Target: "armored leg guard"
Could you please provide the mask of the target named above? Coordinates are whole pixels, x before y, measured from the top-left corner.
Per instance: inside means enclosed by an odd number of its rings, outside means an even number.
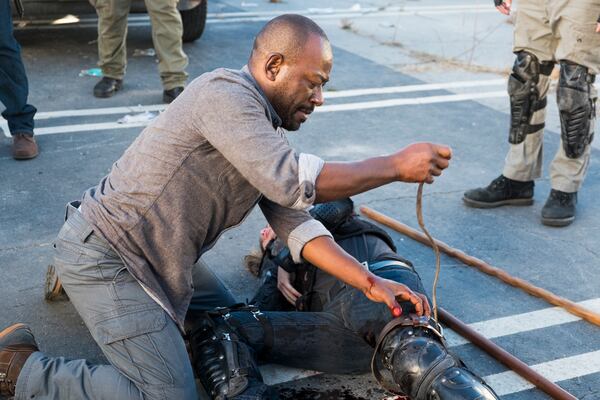
[[[190,335],[190,346],[194,370],[211,398],[218,400],[242,399],[247,400],[269,400],[278,398],[273,389],[263,383],[261,374],[257,366],[254,351],[246,343],[232,323],[229,311],[250,311],[258,318],[256,313],[261,314],[256,308],[242,306],[237,308],[221,309],[206,313],[196,321]]]
[[[408,397],[413,400],[498,400],[497,394],[480,378],[468,370],[460,360],[448,352],[444,343],[440,328],[435,322],[425,317],[414,317],[416,318],[395,319],[386,325],[379,338],[372,362],[372,369],[375,377],[382,386],[393,393]]]
[[[593,138],[594,129],[596,93],[593,86],[595,75],[590,74],[586,67],[579,65],[561,61],[559,84],[557,91],[557,99],[561,122],[561,129],[563,145],[567,158],[578,158],[582,156],[586,148],[591,142]]]
[[[508,93],[510,97],[511,115],[511,122],[509,134],[509,142],[512,144],[518,144],[523,142],[528,134],[537,132],[544,128],[544,121],[538,121],[532,124],[532,117],[536,111],[544,109],[547,103],[546,94],[549,84],[549,76],[553,68],[553,63],[540,63],[535,55],[524,51],[517,52],[517,57],[514,64],[513,69],[508,81]]]

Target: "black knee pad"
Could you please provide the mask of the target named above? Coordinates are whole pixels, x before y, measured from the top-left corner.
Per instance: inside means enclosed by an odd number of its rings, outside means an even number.
[[[596,112],[595,107],[596,98],[593,86],[595,75],[589,73],[586,67],[561,60],[559,84],[557,91],[557,99],[561,122],[561,135],[565,152],[568,158],[578,158],[582,156],[588,145],[592,142],[595,116]]]
[[[546,97],[541,97],[539,85],[541,75],[548,77],[553,69],[553,63],[540,63],[535,55],[521,50],[517,55],[512,71],[508,81],[508,93],[510,97],[511,115],[511,122],[509,134],[509,142],[512,144],[518,144],[524,141],[527,134],[536,132],[543,128],[544,124],[531,125],[531,118],[535,112],[546,107]]]
[[[378,381],[387,389],[396,394],[407,396],[413,400],[499,400],[494,391],[484,381],[468,370],[458,358],[448,352],[437,324],[431,322],[424,318],[403,320],[394,320],[384,328],[375,351],[372,365],[374,374]]]

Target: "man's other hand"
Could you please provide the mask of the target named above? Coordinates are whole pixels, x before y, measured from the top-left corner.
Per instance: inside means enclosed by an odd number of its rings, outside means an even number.
[[[289,302],[293,305],[295,305],[297,299],[302,295],[293,287],[292,282],[291,274],[280,267],[278,267],[277,278],[277,286],[279,290],[283,295],[286,299]]]
[[[407,286],[397,282],[371,275],[369,279],[371,286],[365,291],[365,295],[372,301],[384,303],[388,306],[394,317],[400,317],[402,310],[397,300],[409,301],[414,305],[416,314],[420,316],[425,315],[430,317],[431,311],[428,301],[424,295],[413,293]]]
[[[499,0],[494,0],[494,2],[498,11],[505,15],[509,15],[511,10],[511,6],[512,0],[503,0],[505,1]]]
[[[396,168],[397,180],[405,182],[419,182],[433,183],[435,176],[441,175],[442,171],[449,166],[449,161],[452,155],[451,149],[446,146],[429,143],[416,143],[406,147],[392,156]]]

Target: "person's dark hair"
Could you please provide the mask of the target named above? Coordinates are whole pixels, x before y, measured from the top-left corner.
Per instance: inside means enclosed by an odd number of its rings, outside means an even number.
[[[258,249],[252,249],[249,254],[245,255],[243,259],[244,264],[248,271],[253,275],[257,277],[259,276],[261,263],[264,255],[264,251],[259,247]]]
[[[283,54],[284,56],[294,58],[301,54],[310,35],[316,35],[328,41],[327,35],[314,21],[301,15],[293,14],[284,14],[269,21],[261,30],[257,35],[255,39],[251,56],[251,61],[255,54],[263,53],[276,52]]]

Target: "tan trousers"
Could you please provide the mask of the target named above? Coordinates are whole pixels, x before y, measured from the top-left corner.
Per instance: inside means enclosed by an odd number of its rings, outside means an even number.
[[[188,59],[182,48],[182,36],[183,30],[181,17],[176,7],[178,0],[145,0],[152,27],[152,38],[159,62],[158,66],[162,83],[165,90],[169,90],[175,87],[184,86],[187,76],[185,69],[188,63]],[[99,64],[104,76],[119,79],[124,79],[127,61],[126,47],[127,21],[131,0],[93,0],[98,16],[98,42]]]
[[[570,61],[587,67],[590,73],[596,74],[600,72],[600,33],[595,33],[596,21],[600,13],[600,0],[519,0],[514,36],[514,52],[526,51],[535,55],[540,62],[547,61],[557,62],[561,60]],[[505,161],[503,175],[511,179],[522,181],[534,180],[541,176],[543,147],[543,130],[527,135],[525,141],[516,145],[511,145]],[[550,167],[551,188],[565,192],[576,192],[580,188],[588,168],[591,150],[590,145],[580,158],[572,159],[565,156],[562,141]],[[541,74],[538,87],[541,97],[546,97],[550,83],[548,78]],[[531,124],[544,123],[546,112],[545,108],[534,112]],[[594,129],[595,121],[592,121],[590,129]]]

